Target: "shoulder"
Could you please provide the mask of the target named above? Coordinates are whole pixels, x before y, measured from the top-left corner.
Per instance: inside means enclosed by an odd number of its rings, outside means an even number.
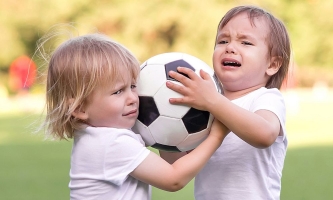
[[[254,112],[255,111],[261,109],[265,109],[270,110],[274,112],[278,111],[279,112],[285,112],[285,104],[284,99],[282,94],[279,90],[275,88],[271,89],[264,88],[260,88],[252,93],[251,102],[251,106],[250,110]]]
[[[253,92],[253,96],[257,98],[259,97],[266,96],[270,98],[282,98],[283,100],[283,96],[281,92],[276,88],[272,88],[268,89],[268,88],[263,87]]]
[[[97,142],[100,144],[121,143],[125,142],[128,143],[137,142],[144,145],[144,143],[140,135],[135,133],[132,131],[127,129],[123,129],[104,127],[91,127],[89,126],[82,129],[75,131],[75,138],[78,139],[83,139]]]
[[[276,88],[272,89],[268,89],[264,87],[262,87],[240,98],[231,101],[234,103],[239,106],[243,108],[252,111],[256,111],[252,109],[254,109],[258,106],[269,105],[271,105],[276,103],[281,105],[284,106],[284,100],[281,92],[277,89]]]
[[[286,137],[285,123],[286,121],[286,107],[283,95],[282,94],[278,89],[274,88],[268,89],[263,87],[255,91],[249,109],[251,112],[255,112],[259,110],[267,110],[275,114],[278,119],[279,119],[281,127],[281,135],[278,136],[277,141],[284,141]]]
[[[284,99],[282,94],[279,90],[275,88],[271,89],[264,88],[260,88],[256,93],[255,97],[254,98],[254,104],[257,105],[263,105],[272,106],[285,107],[285,104]]]

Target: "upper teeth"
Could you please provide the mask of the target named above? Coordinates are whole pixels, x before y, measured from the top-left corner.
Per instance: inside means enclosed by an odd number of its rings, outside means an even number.
[[[240,66],[240,63],[232,61],[226,61],[222,63],[225,65],[229,65],[236,66]]]

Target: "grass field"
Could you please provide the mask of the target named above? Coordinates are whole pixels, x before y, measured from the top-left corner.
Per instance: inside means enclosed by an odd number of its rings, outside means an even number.
[[[38,105],[29,105],[29,101],[24,102],[19,105],[13,101],[0,100],[0,199],[9,200],[56,200],[69,199],[68,181],[69,163],[71,147],[71,141],[56,142],[43,140],[43,135],[32,133],[38,123],[39,116],[31,111],[39,111],[41,101],[37,99]],[[287,126],[289,145],[283,173],[281,199],[292,200],[322,200],[331,199],[333,195],[333,133],[330,126],[333,122],[333,91],[300,90],[284,93],[286,99],[288,112],[287,119]],[[174,193],[166,192],[153,188],[153,200],[176,200],[193,199],[193,181],[182,190]],[[20,111],[23,107],[25,112]]]

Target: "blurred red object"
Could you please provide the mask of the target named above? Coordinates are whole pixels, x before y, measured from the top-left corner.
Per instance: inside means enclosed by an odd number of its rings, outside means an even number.
[[[29,90],[35,81],[36,77],[36,64],[27,56],[24,55],[19,57],[12,62],[10,66],[9,73],[9,85],[12,90],[16,92],[18,92],[22,90]]]

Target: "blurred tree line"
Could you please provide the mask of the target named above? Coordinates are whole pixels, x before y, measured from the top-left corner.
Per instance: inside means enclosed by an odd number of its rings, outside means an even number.
[[[0,70],[3,74],[7,73],[10,63],[17,57],[24,54],[32,57],[36,49],[36,42],[55,24],[72,22],[81,34],[89,33],[98,31],[106,34],[129,48],[142,61],[156,54],[171,51],[178,51],[191,54],[205,61],[210,65],[217,25],[223,15],[233,6],[245,4],[257,5],[266,9],[285,22],[291,37],[294,58],[297,68],[297,76],[299,80],[299,86],[311,86],[315,80],[323,80],[333,87],[333,56],[329,56],[333,49],[333,40],[329,40],[329,35],[333,30],[333,18],[329,17],[330,10],[333,6],[333,0],[322,1],[318,0],[254,0],[250,1],[242,0],[151,0],[147,1],[129,0],[59,0],[55,1],[35,0],[1,0],[0,5],[0,42],[2,46],[0,50]]]

